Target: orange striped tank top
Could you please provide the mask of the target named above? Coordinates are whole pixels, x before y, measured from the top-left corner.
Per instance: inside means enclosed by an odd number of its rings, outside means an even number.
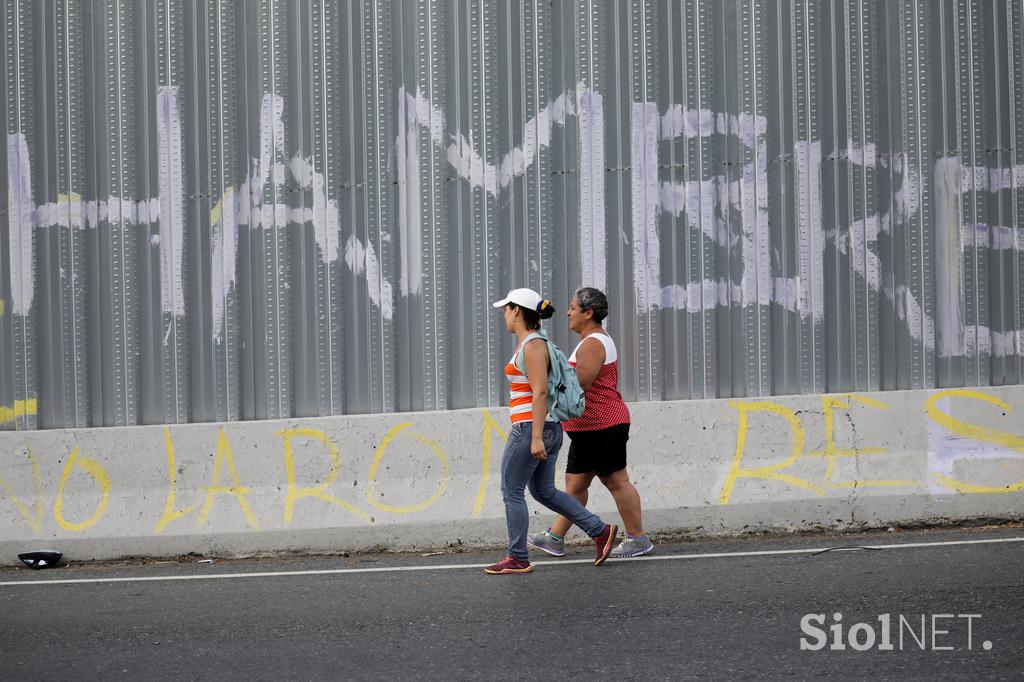
[[[532,389],[524,373],[516,366],[515,361],[523,345],[520,344],[505,367],[505,373],[510,385],[510,398],[509,402],[510,418],[513,424],[521,422],[532,422],[532,402],[533,396]]]

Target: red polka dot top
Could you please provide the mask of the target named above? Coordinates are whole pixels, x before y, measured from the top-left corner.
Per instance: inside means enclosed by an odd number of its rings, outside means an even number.
[[[613,340],[606,334],[599,332],[584,337],[576,347],[568,360],[575,368],[577,353],[582,344],[589,341],[602,343],[605,349],[605,358],[604,363],[591,385],[585,392],[585,409],[583,415],[562,423],[563,429],[567,432],[599,430],[630,423],[630,413],[617,388],[618,376],[617,350]]]

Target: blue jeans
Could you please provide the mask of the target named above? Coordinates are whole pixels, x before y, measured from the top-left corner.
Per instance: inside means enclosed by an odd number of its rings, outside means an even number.
[[[557,456],[563,441],[563,433],[560,423],[545,422],[542,440],[548,457],[544,460],[537,460],[531,455],[532,422],[521,422],[513,425],[503,453],[501,485],[509,536],[509,554],[517,559],[526,560],[528,556],[526,540],[529,526],[529,514],[524,492],[528,485],[531,494],[536,500],[552,511],[568,518],[591,537],[595,537],[601,533],[605,524],[599,517],[588,511],[578,500],[553,486]]]

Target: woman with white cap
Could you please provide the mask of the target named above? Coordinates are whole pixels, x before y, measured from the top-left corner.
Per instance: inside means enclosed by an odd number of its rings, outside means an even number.
[[[509,554],[501,561],[484,569],[489,574],[530,573],[533,569],[528,557],[527,540],[529,516],[524,494],[527,487],[538,502],[575,523],[594,540],[596,548],[595,566],[603,564],[612,550],[618,526],[606,524],[577,500],[554,486],[555,462],[563,441],[563,432],[560,423],[546,420],[547,411],[549,356],[546,338],[539,332],[541,319],[549,319],[554,313],[554,307],[531,288],[512,289],[507,296],[492,305],[502,309],[507,330],[517,336],[517,348],[504,370],[510,384],[510,414],[512,425],[502,458],[501,485],[509,536]]]

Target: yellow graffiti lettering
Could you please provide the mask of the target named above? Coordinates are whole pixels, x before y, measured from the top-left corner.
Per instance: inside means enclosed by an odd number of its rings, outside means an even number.
[[[249,506],[245,495],[250,492],[250,488],[241,486],[233,458],[232,451],[224,430],[220,428],[211,485],[202,487],[207,491],[197,522],[197,527],[202,527],[211,510],[217,494],[227,494],[235,496],[246,520],[251,529],[259,529],[259,523]],[[226,467],[232,483],[231,486],[219,486],[222,467]]]
[[[26,400],[19,400],[15,401],[14,405],[9,407],[0,405],[0,425],[14,424],[20,418],[37,415],[37,400],[33,398]]]
[[[41,531],[44,511],[41,498],[42,492],[42,486],[38,462],[33,451],[29,448],[28,455],[33,470],[35,501],[33,513],[15,494],[4,478],[0,475],[0,491],[10,498],[31,528],[37,533]]]
[[[340,473],[341,467],[340,451],[333,441],[322,431],[314,428],[289,428],[276,433],[284,439],[285,465],[287,484],[287,494],[284,515],[284,524],[289,525],[292,520],[296,501],[305,498],[316,498],[347,510],[370,524],[374,524],[374,520],[370,515],[345,501],[327,494],[326,490],[336,479]],[[321,484],[315,487],[296,486],[295,475],[294,451],[292,442],[293,438],[305,438],[319,442],[326,447],[330,456],[331,466],[328,476]]]
[[[1011,433],[961,421],[942,411],[937,403],[944,398],[953,397],[979,400],[996,406],[1008,412],[1012,409],[1006,402],[994,396],[968,389],[948,389],[936,393],[928,397],[925,406],[925,412],[931,420],[957,435],[977,441],[991,443],[1019,453],[1024,453],[1024,437]],[[975,485],[933,472],[934,477],[942,484],[961,493],[980,494],[1006,494],[1024,490],[1024,480],[1019,481],[1002,486],[991,486]]]
[[[934,421],[955,434],[978,441],[992,443],[1024,454],[1024,437],[1014,434],[961,421],[945,413],[939,408],[937,403],[942,399],[948,397],[955,397],[979,400],[999,407],[1008,412],[1012,410],[1010,405],[998,398],[981,392],[967,389],[948,389],[933,394],[926,400],[926,414]]]
[[[484,411],[483,444],[482,476],[472,513],[473,517],[480,517],[486,497],[486,491],[490,476],[491,462],[491,432],[494,431],[502,437],[503,441],[507,441],[508,435],[488,411]]]
[[[933,473],[934,477],[942,484],[961,493],[970,494],[1004,494],[1018,492],[1024,490],[1024,479],[1004,486],[990,486],[974,485],[936,473]]]
[[[77,446],[71,453],[65,466],[61,477],[54,509],[54,517],[59,526],[70,531],[84,531],[98,522],[107,508],[111,486],[109,476],[103,467],[95,460],[85,457],[79,457],[79,450]],[[101,498],[92,516],[84,522],[78,523],[67,522],[63,514],[63,495],[69,477],[73,469],[77,465],[92,478],[100,486]]]
[[[446,455],[437,443],[421,433],[412,433],[412,438],[427,446],[442,465],[443,473],[442,481],[435,492],[428,498],[419,504],[404,506],[396,506],[387,504],[374,499],[374,493],[377,471],[390,444],[402,430],[412,427],[411,423],[406,422],[397,425],[388,431],[376,451],[370,470],[366,497],[369,503],[376,508],[393,513],[405,514],[417,512],[427,508],[439,499],[446,489],[449,482],[449,465]]]
[[[802,478],[781,472],[792,465],[802,455],[806,436],[804,428],[799,418],[792,409],[771,401],[729,401],[729,405],[738,412],[739,419],[736,450],[733,461],[727,473],[719,498],[719,503],[725,505],[730,501],[737,479],[742,478],[755,478],[780,481],[818,495],[824,495],[825,491],[820,487]],[[749,413],[760,411],[781,416],[789,425],[793,436],[791,454],[784,461],[771,465],[753,468],[745,468],[741,467],[748,430]]]
[[[210,224],[213,225],[220,223],[223,216],[223,208],[225,201],[230,202],[234,200],[234,189],[230,187],[225,190],[220,199],[211,211],[210,216]]]
[[[821,396],[825,427],[826,448],[822,451],[813,451],[806,454],[810,457],[825,457],[828,461],[824,481],[826,487],[834,490],[867,487],[915,487],[920,485],[920,481],[912,480],[882,479],[843,481],[832,481],[837,457],[858,457],[862,455],[885,454],[885,448],[838,448],[835,439],[835,410],[851,410],[854,402],[878,409],[888,409],[889,405],[869,397],[850,393],[845,400],[827,395]]]
[[[168,462],[169,484],[169,492],[163,515],[155,527],[155,532],[159,534],[165,529],[168,524],[191,513],[195,508],[195,504],[182,510],[174,511],[176,494],[176,468],[173,444],[170,433],[169,428],[164,428],[165,445]]]

